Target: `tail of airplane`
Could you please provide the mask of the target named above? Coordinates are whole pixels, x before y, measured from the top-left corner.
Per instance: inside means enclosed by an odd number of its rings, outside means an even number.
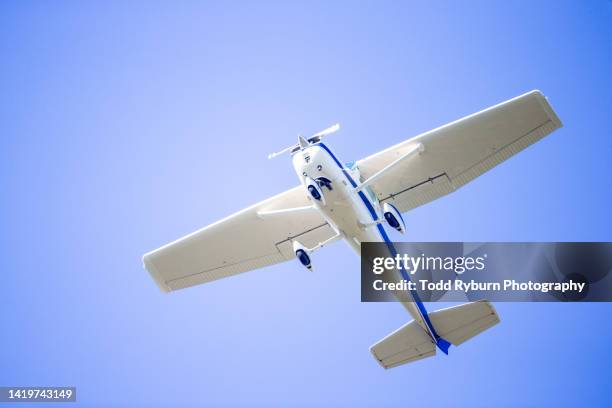
[[[452,307],[429,313],[429,317],[438,334],[452,344],[457,346],[498,323],[500,320],[492,304],[483,300]],[[435,355],[436,351],[436,345],[428,334],[418,323],[413,320],[390,334],[372,346],[370,350],[379,363],[386,369]]]

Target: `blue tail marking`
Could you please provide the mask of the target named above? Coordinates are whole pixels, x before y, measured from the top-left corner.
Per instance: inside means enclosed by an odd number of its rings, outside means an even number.
[[[437,347],[444,353],[448,355],[448,350],[451,345],[451,343],[441,337],[438,337],[436,343]]]

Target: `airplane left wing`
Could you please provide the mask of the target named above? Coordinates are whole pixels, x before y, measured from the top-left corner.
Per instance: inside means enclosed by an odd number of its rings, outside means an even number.
[[[287,209],[309,206],[310,202],[302,185],[254,205],[151,252],[143,255],[143,263],[161,289],[166,292],[192,286],[281,262],[293,259],[292,240],[296,239],[309,248],[334,236],[335,232],[316,211],[283,212]],[[274,215],[262,216],[263,212]]]

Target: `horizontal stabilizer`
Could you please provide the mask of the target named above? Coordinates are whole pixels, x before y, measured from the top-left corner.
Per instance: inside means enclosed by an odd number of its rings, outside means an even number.
[[[438,335],[451,342],[453,345],[457,346],[498,323],[500,320],[492,304],[487,301],[482,300],[476,302],[468,303],[429,313],[430,319]]]
[[[436,311],[428,314],[431,322],[437,333],[440,337],[437,344],[443,352],[448,353],[448,347],[452,344],[457,346],[498,323],[500,320],[492,304],[483,300]],[[385,368],[390,368],[435,355],[436,351],[436,345],[430,336],[418,323],[413,320],[387,336],[372,346],[370,350],[379,363]]]
[[[378,342],[370,348],[371,353],[384,368],[390,368],[421,359],[432,356],[436,354],[436,347],[429,335],[418,323],[413,320],[387,336]]]

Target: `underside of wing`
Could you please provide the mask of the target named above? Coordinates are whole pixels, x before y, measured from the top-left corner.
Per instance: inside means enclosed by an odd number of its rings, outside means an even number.
[[[539,140],[561,126],[561,122],[544,96],[540,91],[533,91],[420,135],[357,162],[358,169],[365,180],[418,146],[420,153],[401,162],[371,184],[381,202],[390,202],[403,212],[424,204],[455,190]]]
[[[306,206],[310,204],[303,187],[299,186],[248,208],[149,253],[143,256],[143,263],[163,291],[170,291],[211,281],[288,260],[293,258],[292,240],[297,239],[304,245],[309,247],[332,237],[335,233],[316,211],[291,212],[262,217],[262,213]]]

